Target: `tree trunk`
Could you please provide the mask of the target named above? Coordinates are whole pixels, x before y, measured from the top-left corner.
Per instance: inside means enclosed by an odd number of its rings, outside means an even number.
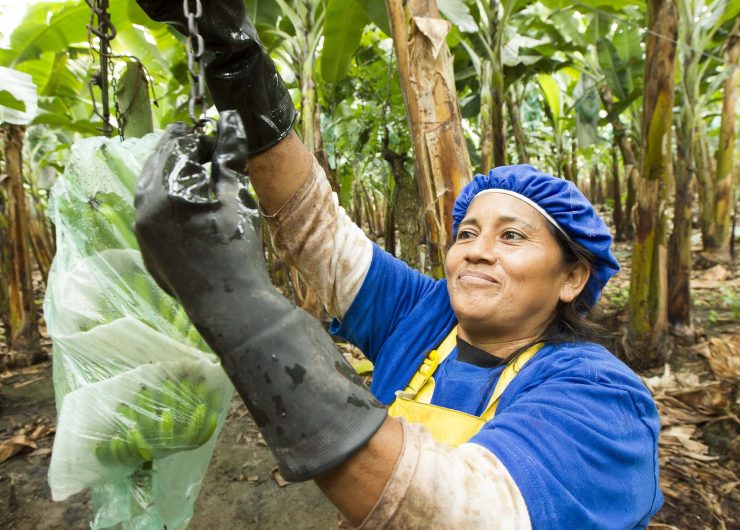
[[[710,243],[714,240],[716,226],[714,222],[714,202],[715,198],[710,155],[708,146],[706,125],[703,121],[699,121],[697,132],[694,143],[694,158],[698,195],[700,203],[699,214],[699,221],[702,237],[702,241],[704,249],[710,248]]]
[[[521,122],[519,110],[519,102],[515,101],[515,97],[513,86],[507,93],[506,99],[508,114],[515,140],[518,156],[518,164],[529,164],[530,160],[526,146],[526,142],[524,133]]]
[[[435,0],[387,0],[388,11],[415,156],[417,179],[425,213],[433,276],[443,276],[443,264],[448,246],[452,244],[452,209],[456,198],[471,176],[470,162],[462,126],[454,81],[451,56],[444,39],[451,25],[440,18]]]
[[[625,214],[623,220],[622,233],[625,239],[629,240],[634,237],[634,227],[632,218],[636,195],[636,184],[640,178],[639,167],[634,147],[629,139],[626,128],[622,123],[618,116],[613,114],[614,98],[611,89],[605,82],[599,89],[599,93],[606,112],[611,116],[611,123],[615,141],[619,147],[622,156],[627,193],[625,208]]]
[[[9,313],[9,296],[11,272],[11,249],[10,232],[8,222],[8,203],[5,185],[0,185],[0,327],[0,334],[7,337],[7,333],[10,328]],[[4,371],[7,367],[0,357],[0,371]]]
[[[314,28],[314,11],[307,7],[305,11],[305,17],[302,21],[302,26],[295,28],[299,45],[300,55],[295,57],[298,81],[301,91],[300,121],[302,134],[302,140],[307,149],[321,161],[319,150],[322,143],[320,136],[320,125],[317,120],[318,110],[315,77],[315,48],[310,41]],[[304,282],[296,269],[291,267],[290,276],[295,303],[318,319],[323,320],[325,313],[317,292]],[[327,176],[332,183],[330,171]]]
[[[386,195],[386,203],[384,223],[384,249],[391,255],[396,256],[396,217],[395,219],[397,202],[398,190],[397,186],[394,185],[392,193],[388,188]]]
[[[388,163],[395,182],[395,191],[392,198],[388,198],[389,210],[389,214],[393,216],[392,221],[386,218],[386,250],[397,256],[412,267],[419,270],[421,265],[418,247],[421,242],[422,236],[420,222],[421,205],[418,191],[412,175],[406,169],[406,156],[391,150],[389,146],[389,139],[388,130],[386,127],[382,143],[382,156]],[[388,248],[389,243],[390,231],[388,227],[391,222],[398,228],[400,252],[396,253],[395,236],[392,251]]]
[[[617,147],[612,145],[612,189],[613,195],[612,195],[614,207],[613,208],[613,222],[615,229],[615,241],[624,241],[623,224],[624,226],[621,196],[621,189],[619,169]]]
[[[578,152],[577,136],[573,135],[571,139],[571,178],[573,183],[578,187],[578,169],[577,150]]]
[[[740,55],[740,21],[736,21],[732,36],[728,42],[726,56],[727,66],[734,71],[724,82],[723,102],[719,144],[716,157],[717,165],[714,181],[714,237],[708,240],[706,250],[716,261],[727,262],[731,261],[730,248],[730,242],[732,237],[731,226],[731,219],[733,200],[733,154],[735,150],[735,123],[738,80],[740,76],[740,68],[738,68],[738,59]]]
[[[690,113],[681,113],[681,123],[676,127],[677,147],[673,230],[669,242],[668,273],[670,279],[668,295],[668,316],[670,324],[680,337],[692,341],[694,336],[690,314],[691,231],[692,207],[692,197],[690,186],[692,180],[694,132],[693,120]],[[686,101],[684,105],[692,105],[691,101]]]
[[[671,173],[671,133],[678,13],[674,0],[648,0],[647,7],[648,28],[650,32],[647,36],[645,82],[643,100],[643,120],[641,133],[643,148],[640,176],[637,185],[637,199],[635,209],[635,233],[633,248],[629,301],[628,344],[631,350],[626,352],[629,361],[641,366],[655,366],[664,364],[670,350],[667,340],[666,210]]]
[[[55,252],[55,246],[54,235],[48,224],[46,216],[38,203],[35,203],[31,208],[28,218],[29,239],[32,249],[34,258],[42,277],[45,283],[47,278]]]
[[[304,144],[312,154],[316,151],[317,143],[315,136],[316,126],[315,119],[317,107],[316,102],[317,98],[315,80],[315,58],[312,54],[308,54],[308,33],[300,40],[305,47],[306,55],[301,58],[299,77],[299,81],[301,88],[301,111],[300,116],[303,135],[302,139]],[[306,25],[306,32],[310,32],[309,21],[305,21]]]
[[[572,157],[570,152],[566,157],[565,153],[562,160],[563,174],[565,179],[570,181],[576,184],[573,172],[572,161]]]
[[[491,61],[485,59],[481,62],[480,103],[479,122],[481,138],[481,165],[480,170],[484,173],[494,167],[493,130],[493,120],[492,116],[493,106],[492,75],[492,66]]]
[[[493,168],[507,164],[506,153],[506,143],[504,113],[505,91],[502,53],[503,35],[503,28],[498,18],[499,0],[490,0],[490,8],[489,12],[491,48],[493,53],[491,68],[491,96],[492,106],[491,110],[493,150]],[[483,168],[486,170],[491,168]]]
[[[10,276],[8,282],[8,316],[9,328],[7,337],[10,348],[30,362],[39,352],[39,333],[36,320],[36,310],[32,282],[31,256],[27,223],[28,215],[22,175],[22,150],[25,128],[21,126],[7,124],[0,126],[0,137],[4,144],[7,178],[5,184],[7,204],[8,229],[10,237]]]
[[[589,199],[593,204],[597,204],[598,200],[597,199],[598,175],[598,165],[594,165],[591,170],[589,180]]]

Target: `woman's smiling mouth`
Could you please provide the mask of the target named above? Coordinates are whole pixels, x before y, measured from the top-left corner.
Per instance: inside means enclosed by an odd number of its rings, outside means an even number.
[[[460,283],[468,284],[481,285],[489,285],[499,283],[493,277],[485,273],[479,271],[473,270],[464,270],[459,273],[457,278]]]

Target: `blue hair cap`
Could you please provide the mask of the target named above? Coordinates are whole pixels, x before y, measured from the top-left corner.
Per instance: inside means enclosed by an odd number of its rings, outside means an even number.
[[[545,174],[528,165],[494,167],[487,175],[476,175],[470,183],[466,185],[456,200],[453,210],[453,234],[456,238],[458,228],[474,198],[480,193],[486,190],[498,190],[518,197],[531,205],[542,213],[572,241],[582,246],[593,255],[594,261],[589,279],[581,295],[584,303],[590,308],[596,304],[605,285],[611,277],[619,271],[620,267],[611,250],[612,237],[609,230],[588,200],[572,182]]]

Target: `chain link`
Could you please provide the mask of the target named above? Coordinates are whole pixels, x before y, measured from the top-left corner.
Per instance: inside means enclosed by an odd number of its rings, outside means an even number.
[[[115,78],[113,74],[112,53],[110,42],[116,35],[116,29],[111,20],[110,15],[107,10],[109,6],[109,0],[85,0],[91,10],[90,22],[87,26],[88,32],[88,41],[90,45],[91,54],[95,51],[100,55],[100,70],[94,74],[88,85],[93,106],[93,113],[103,121],[103,126],[97,129],[107,136],[110,136],[114,129],[110,122],[109,87],[109,75],[115,86]],[[98,86],[101,93],[101,109],[98,108],[95,98],[93,86]],[[99,39],[99,48],[96,51],[93,44],[93,35]],[[116,117],[118,122],[120,117],[116,104]],[[120,126],[118,134],[122,134]],[[94,24],[97,17],[97,26]]]
[[[183,0],[183,10],[187,23],[188,35],[187,58],[188,70],[191,80],[188,107],[189,115],[196,129],[203,127],[206,121],[205,114],[206,109],[205,96],[204,63],[203,59],[204,45],[204,40],[198,31],[197,19],[201,17],[203,12],[201,0],[187,0]],[[190,1],[194,3],[194,11],[191,11]]]

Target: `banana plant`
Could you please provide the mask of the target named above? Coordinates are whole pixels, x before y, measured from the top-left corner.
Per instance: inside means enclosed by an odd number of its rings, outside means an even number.
[[[703,158],[695,156],[697,140],[700,136],[700,124],[704,119],[704,114],[726,78],[731,74],[732,69],[720,69],[723,65],[722,58],[715,55],[717,47],[712,45],[728,14],[738,10],[727,0],[677,0],[679,15],[679,42],[677,68],[677,85],[682,89],[676,92],[682,99],[675,128],[677,142],[675,215],[669,248],[669,275],[672,280],[669,292],[669,319],[673,327],[683,329],[688,336],[693,336],[690,313],[689,279],[691,268],[691,242],[692,196],[690,185],[694,173],[705,178],[698,179],[701,201],[701,226],[704,245],[707,250],[717,250],[721,245],[717,245],[715,217],[716,204],[714,180],[705,177],[711,173],[705,168],[694,170],[697,164],[703,164]]]

